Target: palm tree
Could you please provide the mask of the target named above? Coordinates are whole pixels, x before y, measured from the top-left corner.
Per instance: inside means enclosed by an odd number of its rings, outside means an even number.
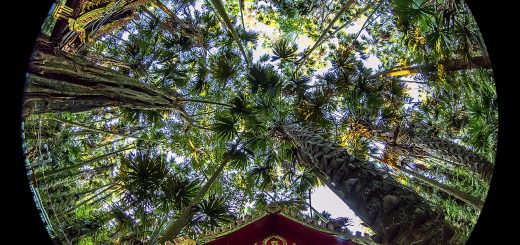
[[[250,61],[240,40],[236,32],[222,3],[220,0],[211,0],[211,2],[216,9],[216,10],[223,20],[226,26],[231,33],[233,37],[233,38],[237,44],[241,53],[242,53],[244,60],[248,66],[250,65]]]
[[[322,173],[329,178],[334,189],[343,195],[339,197],[351,207],[360,218],[371,227],[376,234],[374,241],[387,244],[411,244],[419,242],[444,244],[448,243],[454,232],[452,226],[445,220],[440,212],[434,209],[421,197],[411,190],[404,187],[369,163],[363,163],[345,151],[331,144],[326,140],[304,128],[295,125],[279,124],[271,129],[274,135],[278,138],[292,142],[297,150],[299,162],[311,168],[315,167]]]

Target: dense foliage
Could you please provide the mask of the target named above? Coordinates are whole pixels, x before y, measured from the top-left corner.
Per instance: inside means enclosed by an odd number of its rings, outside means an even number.
[[[281,123],[301,126],[337,145],[367,164],[372,164],[440,209],[455,229],[454,244],[463,243],[472,231],[487,194],[495,157],[498,120],[495,86],[484,43],[473,17],[462,0],[364,0],[352,1],[318,0],[307,1],[293,0],[232,1],[154,0],[142,4],[127,24],[86,43],[78,52],[37,57],[49,61],[38,63],[28,76],[23,127],[27,168],[38,206],[51,236],[64,244],[153,244],[185,233],[195,238],[202,231],[224,225],[241,215],[272,202],[280,202],[302,211],[308,210],[308,190],[323,184],[324,180],[313,173],[314,168],[297,161],[294,145],[273,136],[272,127]],[[51,16],[44,27],[51,30],[56,21]],[[94,80],[96,85],[84,86],[86,80]]]

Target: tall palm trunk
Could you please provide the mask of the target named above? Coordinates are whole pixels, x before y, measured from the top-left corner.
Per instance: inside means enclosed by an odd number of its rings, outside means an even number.
[[[54,55],[52,49],[45,48],[43,43],[39,43],[30,61],[23,107],[23,117],[36,113],[61,112],[80,112],[105,107],[124,107],[138,109],[165,109],[176,110],[185,121],[190,120],[183,108],[183,104],[178,101],[179,95],[174,91],[167,93],[140,82],[136,79],[107,68],[99,66],[84,59],[66,54]]]
[[[489,161],[477,154],[467,149],[466,148],[448,140],[436,137],[422,136],[415,136],[412,140],[413,145],[420,147],[429,154],[446,160],[451,163],[456,163],[478,175],[482,179],[488,182],[491,180],[493,169],[493,165]]]
[[[476,57],[472,57],[469,62],[462,59],[458,59],[448,60],[440,63],[443,67],[444,70],[449,72],[452,71],[465,70],[479,68],[488,69],[492,68],[489,58],[485,56],[478,56]],[[435,70],[435,64],[427,64],[425,65],[420,65],[404,67],[397,67],[377,73],[371,76],[372,78],[379,77],[392,77],[397,76],[397,77],[410,75],[418,73],[422,71]]]
[[[290,141],[296,146],[298,159],[304,164],[316,168],[329,178],[334,189],[343,194],[340,198],[375,232],[374,241],[385,244],[448,244],[454,233],[454,229],[443,217],[442,212],[436,210],[414,191],[396,182],[392,177],[366,162],[362,162],[349,154],[346,150],[336,147],[316,134],[297,126],[281,124],[273,127],[272,131],[276,137]]]
[[[203,198],[217,178],[220,176],[223,170],[230,160],[229,155],[226,155],[222,162],[212,175],[208,181],[204,185],[198,193],[191,201],[189,205],[185,208],[175,222],[169,225],[162,234],[158,242],[161,244],[169,240],[173,240],[181,231],[188,223],[194,214],[196,206],[201,202]]]
[[[384,142],[398,148],[400,152],[410,157],[421,159],[429,157],[442,160],[450,165],[455,166],[462,167],[474,173],[483,180],[489,182],[491,179],[493,171],[493,164],[484,158],[470,150],[451,141],[437,137],[426,136],[420,135],[416,135],[415,132],[408,129],[397,129],[393,131],[364,123],[352,123],[351,127],[361,130],[367,131],[369,135],[380,141]]]
[[[438,182],[432,179],[426,177],[416,172],[400,166],[396,166],[399,170],[425,183],[446,193],[458,199],[475,207],[480,210],[482,209],[483,205],[483,201],[468,194],[461,192],[456,189],[444,184]]]

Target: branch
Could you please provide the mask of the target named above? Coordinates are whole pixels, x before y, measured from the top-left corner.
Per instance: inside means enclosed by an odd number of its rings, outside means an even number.
[[[299,63],[299,64],[296,69],[297,70],[301,69],[300,68],[305,62],[307,58],[317,47],[321,45],[322,40],[324,39],[328,32],[345,11],[356,1],[354,0],[349,0],[336,15],[335,17],[327,27],[322,33],[316,42],[310,50],[301,58],[295,63]]]

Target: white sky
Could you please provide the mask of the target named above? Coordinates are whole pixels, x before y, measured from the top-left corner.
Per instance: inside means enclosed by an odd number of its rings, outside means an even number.
[[[361,226],[360,223],[362,222],[346,204],[334,193],[326,186],[321,186],[313,189],[311,196],[312,206],[320,212],[325,211],[329,212],[332,218],[343,217],[350,217],[353,221],[353,225],[348,227],[354,235],[356,231],[360,231],[361,233],[365,233],[366,231],[365,227]]]

